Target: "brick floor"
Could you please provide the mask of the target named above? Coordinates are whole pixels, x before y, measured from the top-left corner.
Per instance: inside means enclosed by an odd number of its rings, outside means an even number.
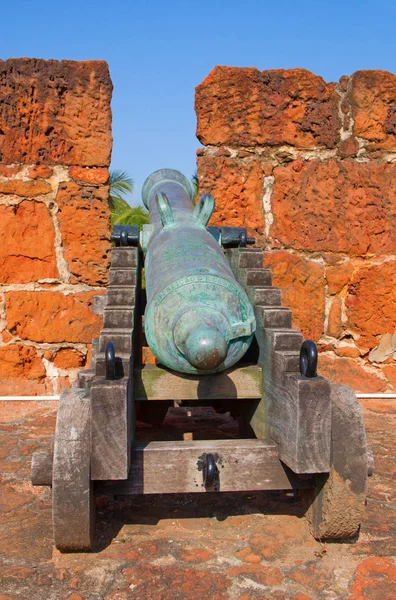
[[[396,403],[391,401],[364,400],[363,407],[369,441],[375,457],[375,474],[370,480],[367,509],[358,540],[352,542],[321,544],[310,537],[299,500],[292,495],[278,492],[266,493],[137,497],[131,500],[114,502],[102,497],[98,499],[97,537],[95,551],[89,554],[63,555],[53,548],[51,525],[51,493],[49,488],[33,488],[29,481],[31,453],[45,448],[55,429],[56,402],[0,402],[0,600],[50,600],[54,599],[85,600],[170,599],[307,600],[311,599],[396,600],[396,480]],[[216,415],[214,425],[218,435],[233,437],[232,423],[228,415]],[[162,432],[165,438],[188,417],[168,417]],[[155,438],[158,432],[143,424],[139,429],[142,439]],[[204,428],[209,412],[191,425],[197,434]]]

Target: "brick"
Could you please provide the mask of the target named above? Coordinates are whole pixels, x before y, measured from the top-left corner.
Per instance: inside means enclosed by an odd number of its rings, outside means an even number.
[[[74,349],[65,348],[60,350],[57,352],[53,362],[55,367],[66,370],[69,369],[73,369],[81,367],[84,363],[85,357],[78,351]]]
[[[274,222],[270,232],[272,237],[280,243],[297,249],[326,252],[341,252],[351,255],[381,254],[394,253],[396,249],[396,188],[392,183],[396,176],[396,164],[373,163],[357,163],[350,159],[339,161],[333,159],[326,162],[306,161],[302,169],[296,171],[291,164],[274,169],[275,182],[271,199]]]
[[[43,203],[28,201],[22,201],[19,205],[13,206],[0,205],[0,237],[2,241],[0,245],[0,283],[8,284],[15,283],[26,283],[46,278],[58,278],[58,272],[54,246],[55,234],[52,220],[47,208]]]
[[[0,62],[0,128],[3,133],[0,142],[0,161],[7,165],[14,162],[76,165],[87,166],[109,166],[112,142],[110,102],[112,87],[107,64],[103,61],[62,61],[20,58]]]
[[[396,146],[396,75],[386,71],[376,70],[358,71],[352,76],[352,90],[351,94],[352,112],[354,120],[354,134],[369,141],[367,146],[369,150],[383,149],[388,150],[394,150]]]
[[[316,340],[320,338],[324,331],[324,270],[323,265],[288,253],[284,251],[273,251],[264,253],[264,265],[270,267],[273,275],[273,285],[279,286],[282,291],[282,304],[291,308],[293,313],[293,328],[301,330],[305,338]]]
[[[110,236],[110,210],[108,202],[109,191],[107,186],[101,186],[100,188],[81,186],[73,182],[60,183],[56,200],[59,208],[58,217],[64,252],[64,257],[68,265],[69,271],[72,276],[71,281],[75,283],[79,282],[94,285],[102,285],[107,283],[111,249]]]
[[[51,188],[50,184],[44,181],[32,181],[12,180],[7,181],[0,181],[0,194],[9,195],[15,195],[25,197],[33,197],[47,194],[51,192]]]
[[[93,298],[99,291],[71,294],[65,295],[59,292],[46,291],[34,292],[6,292],[6,312],[8,329],[21,338],[43,343],[57,343],[62,342],[79,343],[91,343],[93,337],[98,337],[102,320],[99,316],[92,313]]]
[[[349,385],[356,393],[371,393],[386,391],[386,383],[375,375],[365,370],[361,365],[351,358],[341,357],[333,358],[327,355],[319,355],[318,368],[318,373],[322,376],[327,378],[333,383]]]
[[[339,127],[338,106],[338,97],[335,91],[335,83],[326,84],[322,78],[302,69],[260,71],[254,68],[241,68],[217,66],[196,89],[195,106],[198,121],[197,128],[197,137],[203,145],[229,145],[233,146],[278,145],[287,144],[300,147],[321,147],[333,148],[337,144]]]
[[[251,235],[262,235],[264,227],[264,217],[262,203],[262,172],[260,162],[255,160],[246,165],[235,159],[205,156],[197,158],[199,185],[199,195],[206,193],[213,194],[215,201],[215,209],[210,224],[216,226],[233,226],[246,227]]]
[[[347,309],[348,320],[346,327],[350,330],[360,335],[359,346],[365,345],[371,348],[378,346],[378,340],[376,336],[394,332],[396,325],[396,261],[387,261],[380,265],[365,266],[357,270],[352,276],[345,302]]]
[[[73,179],[78,182],[88,183],[92,185],[98,185],[107,183],[109,179],[109,172],[107,168],[85,168],[77,166],[69,167],[69,176]]]
[[[45,165],[35,165],[31,167],[30,167],[28,171],[28,175],[31,179],[42,178],[46,179],[50,177],[51,177],[52,173],[53,172],[51,168]]]

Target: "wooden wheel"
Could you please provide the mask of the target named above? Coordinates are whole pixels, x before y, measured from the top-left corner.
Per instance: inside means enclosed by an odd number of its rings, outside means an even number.
[[[95,499],[93,492],[93,483],[90,478],[90,404],[89,391],[85,389],[74,388],[63,391],[60,398],[57,417],[54,450],[52,483],[53,505],[52,511],[55,546],[62,552],[85,551],[91,549],[94,526]]]
[[[369,461],[365,430],[360,406],[353,391],[345,385],[331,385],[332,420],[331,443],[332,460],[330,474],[322,474],[317,476],[317,483],[314,489],[301,490],[301,495],[311,531],[314,537],[320,539],[337,539],[354,537],[358,532],[365,504],[367,484]]]

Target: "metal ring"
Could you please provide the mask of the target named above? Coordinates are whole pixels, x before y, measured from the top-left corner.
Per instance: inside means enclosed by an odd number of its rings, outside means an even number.
[[[217,477],[217,468],[214,456],[213,454],[206,454],[203,467],[203,479],[204,487],[208,490],[212,490],[215,485]]]
[[[105,362],[106,380],[114,380],[116,376],[116,371],[115,348],[113,342],[107,341],[105,348]]]
[[[311,340],[307,340],[303,342],[300,351],[300,373],[304,376],[308,378],[313,378],[317,376],[317,371],[318,355],[316,343]]]

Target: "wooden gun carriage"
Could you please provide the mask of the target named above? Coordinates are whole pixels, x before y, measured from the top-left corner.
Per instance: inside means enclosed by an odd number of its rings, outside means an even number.
[[[316,373],[316,347],[292,327],[292,312],[282,305],[280,289],[272,286],[271,272],[263,267],[264,249],[253,247],[233,247],[223,250],[235,278],[245,291],[253,306],[256,326],[251,346],[240,360],[228,369],[210,374],[178,373],[160,364],[140,365],[145,291],[142,287],[143,251],[136,244],[138,233],[134,227],[121,226],[116,233],[109,274],[109,283],[103,305],[103,327],[99,339],[94,340],[90,369],[79,372],[78,386],[64,391],[60,396],[53,450],[47,454],[34,454],[32,466],[32,484],[52,486],[54,540],[60,551],[87,551],[92,547],[96,493],[119,495],[170,493],[213,493],[261,490],[299,490],[312,534],[319,539],[351,538],[357,534],[364,509],[370,462],[361,411],[355,395],[348,386],[332,384]],[[160,422],[169,406],[214,405],[220,404],[240,421],[240,439],[137,442],[135,434],[136,414],[143,409],[147,420]],[[239,229],[236,245],[247,243]]]

